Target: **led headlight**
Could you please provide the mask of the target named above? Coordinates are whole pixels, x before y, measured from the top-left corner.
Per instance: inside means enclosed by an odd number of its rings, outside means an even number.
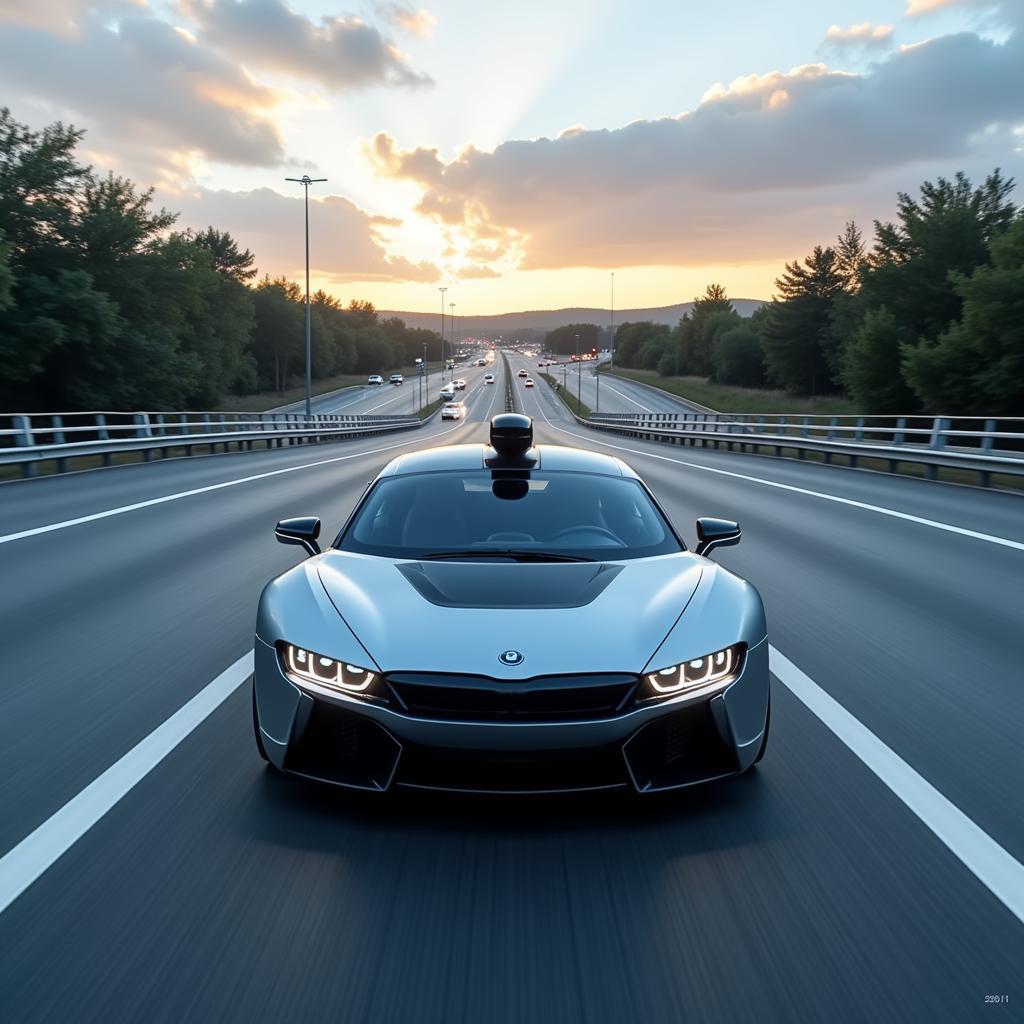
[[[282,643],[279,648],[285,672],[299,685],[306,682],[347,693],[359,693],[367,691],[375,679],[375,674],[369,670],[327,657],[287,643]]]
[[[742,655],[742,645],[734,645],[708,655],[666,668],[646,676],[649,686],[659,695],[674,694],[708,685],[727,681],[738,673]]]

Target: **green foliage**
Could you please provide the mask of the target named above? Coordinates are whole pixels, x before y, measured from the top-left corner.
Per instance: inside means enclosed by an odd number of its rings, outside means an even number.
[[[903,413],[917,411],[917,402],[903,378],[900,367],[901,346],[906,336],[892,313],[885,306],[867,312],[846,352],[843,376],[848,392],[855,402],[858,409],[870,414]]]
[[[576,355],[578,351],[582,354],[598,350],[601,346],[602,330],[598,325],[585,323],[563,325],[548,332],[544,340],[544,349],[553,354],[569,356]]]
[[[615,333],[615,345],[614,358],[615,364],[628,367],[637,367],[656,368],[671,340],[668,326],[650,321],[620,323]]]
[[[935,344],[921,341],[903,346],[904,374],[925,407],[955,415],[985,414],[1000,416],[1024,416],[1024,215],[1018,215],[1010,229],[990,241],[991,266],[981,265],[970,275],[956,274],[953,284],[963,303],[963,318],[940,336]]]
[[[714,369],[713,349],[718,335],[739,323],[741,319],[735,312],[723,286],[714,284],[707,286],[704,296],[695,298],[691,313],[680,320],[673,334],[674,344],[678,350],[679,374],[710,377]]]
[[[797,261],[786,263],[783,275],[775,282],[779,294],[771,304],[765,322],[763,345],[770,379],[795,395],[813,395],[833,390],[831,353],[836,346],[830,323],[834,301],[845,292],[847,280],[834,248],[817,246],[802,264]]]
[[[263,386],[281,390],[304,367],[305,327],[304,296],[294,283],[281,279],[249,287],[257,272],[253,253],[241,249],[230,235],[211,226],[202,231],[173,232],[175,214],[153,207],[153,193],[115,175],[100,176],[77,161],[74,151],[83,133],[58,122],[36,133],[16,121],[6,108],[0,110],[0,356],[6,368],[0,382],[0,407],[24,409],[215,407],[227,393],[245,394]],[[437,334],[409,330],[398,319],[381,324],[371,303],[353,301],[347,309],[321,291],[311,301],[313,376],[324,377],[349,372],[361,362],[371,372],[383,372],[410,363],[426,341],[439,350]]]
[[[11,304],[14,275],[9,263],[11,248],[10,244],[5,242],[3,232],[0,230],[0,311],[4,310]]]
[[[766,382],[764,352],[759,334],[747,321],[721,332],[714,349],[714,380],[721,384],[755,388],[764,387]]]

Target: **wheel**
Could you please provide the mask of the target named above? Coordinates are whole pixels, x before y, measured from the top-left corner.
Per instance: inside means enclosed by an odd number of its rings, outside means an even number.
[[[765,754],[768,740],[770,723],[771,700],[769,695],[768,707],[766,714],[766,720],[763,739],[760,747],[752,765],[756,765],[761,761]]]
[[[256,746],[260,757],[265,761],[270,763],[262,738],[259,723],[256,703],[255,686],[253,681],[252,694],[252,712],[253,724]]]

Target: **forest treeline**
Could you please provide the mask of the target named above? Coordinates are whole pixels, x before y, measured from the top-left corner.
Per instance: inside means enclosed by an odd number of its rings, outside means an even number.
[[[723,287],[712,284],[674,328],[651,322],[623,323],[615,332],[615,363],[621,366],[655,370],[663,376],[697,375],[718,383],[748,387],[779,387],[794,395],[847,394],[860,412],[881,414],[925,412],[968,415],[1024,416],[1024,213],[1010,199],[1015,184],[996,171],[978,188],[963,174],[922,184],[918,198],[899,193],[896,222],[876,222],[870,247],[852,221],[831,245],[818,246],[802,261],[789,262],[776,282],[777,295],[748,319],[736,314]]]
[[[193,409],[217,407],[228,395],[283,389],[305,372],[305,296],[292,281],[258,276],[254,257],[223,230],[174,230],[175,214],[154,207],[152,190],[141,190],[127,178],[98,174],[78,161],[74,152],[84,133],[60,122],[34,132],[2,108],[0,118],[0,409],[18,411],[100,409]],[[401,319],[381,319],[370,302],[352,301],[346,308],[322,290],[312,297],[313,378],[322,379],[345,373],[385,373],[412,364],[427,343],[429,359],[440,359],[440,338],[436,332],[408,327]]]

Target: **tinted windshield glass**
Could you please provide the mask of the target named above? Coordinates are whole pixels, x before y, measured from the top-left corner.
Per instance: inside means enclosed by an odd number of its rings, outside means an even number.
[[[341,549],[398,558],[415,558],[454,552],[498,552],[507,550],[598,559],[627,559],[680,551],[680,545],[642,487],[634,480],[589,474],[532,472],[529,480],[493,479],[489,472],[444,472],[388,478],[379,482],[355,516],[339,545]]]

